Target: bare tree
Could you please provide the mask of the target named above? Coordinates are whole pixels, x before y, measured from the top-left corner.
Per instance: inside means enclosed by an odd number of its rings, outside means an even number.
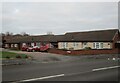
[[[49,32],[48,30],[47,35],[53,35],[53,34],[50,30]]]
[[[8,36],[12,36],[14,34],[11,32],[6,32],[6,34],[4,35]]]
[[[0,36],[5,36],[5,34],[4,33],[0,33]]]
[[[25,32],[21,32],[21,35],[24,36],[28,36],[30,35]]]

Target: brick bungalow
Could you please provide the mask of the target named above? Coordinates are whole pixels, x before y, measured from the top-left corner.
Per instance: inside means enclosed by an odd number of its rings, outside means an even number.
[[[68,51],[72,51],[69,53],[74,54],[90,54],[94,53],[92,54],[100,53],[98,54],[103,53],[118,53],[118,52],[120,48],[120,34],[118,29],[111,29],[109,30],[101,30],[93,31],[77,32],[73,32],[67,33],[63,35],[45,35],[35,36],[31,36],[19,38],[15,38],[10,40],[5,43],[5,48],[18,49],[22,49],[20,48],[24,45],[30,46],[34,46],[36,45],[38,46],[42,44],[48,44],[48,43],[52,45],[53,45],[54,49],[50,49],[50,51],[48,52],[55,53],[68,54]],[[98,52],[99,51],[101,52]]]
[[[38,36],[30,36],[19,38],[14,38],[10,40],[8,40],[5,44],[5,48],[14,49],[21,50],[22,46],[26,45],[27,46],[39,46],[45,44],[51,44],[54,48],[58,48],[58,40],[59,40],[64,36],[62,35],[42,35]]]
[[[116,54],[120,53],[120,34],[118,29],[114,29],[110,30],[104,30],[92,31],[80,32],[76,32],[66,33],[61,41],[58,42],[58,49],[52,49],[48,52],[54,53],[61,54],[69,54],[76,55],[95,54]],[[60,49],[62,50],[57,50]]]
[[[64,37],[61,41],[59,41],[58,45],[59,47],[57,48],[62,49],[73,50],[77,50],[89,48],[94,49],[113,49],[115,48],[115,44],[116,44],[120,41],[119,30],[115,29],[113,30],[104,30],[94,31],[80,32],[76,32],[66,33]]]

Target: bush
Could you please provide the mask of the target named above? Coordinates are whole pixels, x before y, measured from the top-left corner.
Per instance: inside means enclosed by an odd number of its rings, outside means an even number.
[[[28,58],[27,54],[25,57],[26,58]]]
[[[28,58],[28,56],[24,54],[19,54],[15,56],[17,57],[15,58],[24,58],[22,59],[27,58]]]
[[[11,59],[9,58],[11,57],[7,56],[4,58]]]
[[[17,55],[16,58],[23,58],[19,55]]]
[[[92,47],[86,47],[83,49],[88,50],[92,49],[90,48]]]
[[[13,50],[20,51],[18,48],[10,48],[8,49]]]
[[[69,50],[74,50],[74,48],[69,48]]]

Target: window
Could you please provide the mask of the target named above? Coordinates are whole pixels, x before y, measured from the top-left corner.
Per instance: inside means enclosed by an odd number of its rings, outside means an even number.
[[[73,42],[73,46],[76,47],[78,46],[78,42]]]
[[[103,43],[102,42],[100,46],[101,46],[102,49],[103,47]]]
[[[14,47],[18,47],[18,44],[14,44]]]
[[[26,43],[22,43],[22,47],[27,45],[26,44]]]
[[[62,45],[63,48],[67,48],[68,47],[68,43],[67,42],[63,42]]]
[[[5,44],[5,47],[8,47],[8,44]]]
[[[14,47],[13,43],[12,45],[11,43],[11,47]]]
[[[34,46],[34,43],[31,43],[31,46]]]
[[[87,47],[87,42],[83,42],[83,48]]]
[[[103,47],[103,43],[101,42],[95,42],[94,44],[93,42],[93,47],[96,49],[102,49]]]
[[[96,46],[97,49],[100,48],[98,41],[95,46]]]
[[[40,48],[40,43],[38,42],[37,41],[36,46],[39,46]]]

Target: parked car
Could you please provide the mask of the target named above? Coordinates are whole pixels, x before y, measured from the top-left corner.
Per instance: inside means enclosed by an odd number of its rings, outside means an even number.
[[[48,44],[44,45],[39,46],[41,47],[37,46],[33,46],[29,47],[26,46],[22,47],[22,51],[26,51],[31,52],[39,51],[43,52],[44,51],[48,51],[50,47],[50,45]]]
[[[23,46],[22,49],[22,51],[27,51],[28,47],[27,46]]]
[[[40,47],[40,51],[48,51],[50,47],[49,44],[47,44],[45,45]]]
[[[30,46],[32,47],[28,47],[27,50],[29,52],[33,52],[41,50],[40,49],[40,47],[38,46]]]

